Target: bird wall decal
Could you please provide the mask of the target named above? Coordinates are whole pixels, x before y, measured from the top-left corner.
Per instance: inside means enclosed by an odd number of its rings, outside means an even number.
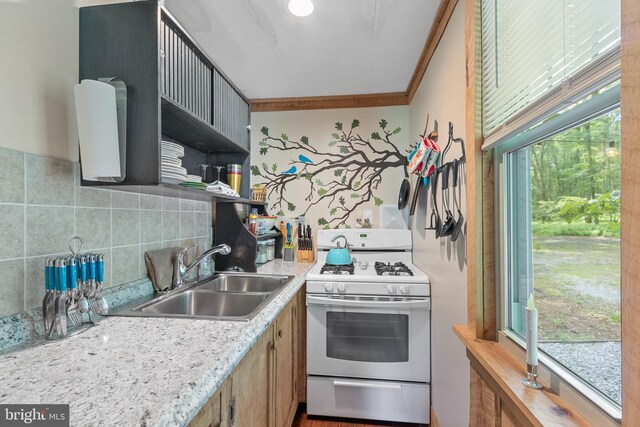
[[[297,171],[297,170],[296,166],[293,166],[287,170],[280,173],[282,175],[292,175],[296,173]]]
[[[314,162],[310,159],[304,155],[302,154],[301,153],[298,157],[299,160],[304,163],[309,164],[313,164]]]

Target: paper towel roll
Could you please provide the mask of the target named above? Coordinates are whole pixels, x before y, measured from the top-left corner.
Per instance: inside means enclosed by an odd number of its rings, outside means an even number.
[[[83,179],[90,181],[114,181],[113,177],[121,177],[116,100],[116,90],[112,85],[93,80],[82,80],[80,84],[75,85],[74,89],[82,171]]]

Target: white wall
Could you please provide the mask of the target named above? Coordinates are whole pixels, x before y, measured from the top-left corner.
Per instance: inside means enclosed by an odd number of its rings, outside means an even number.
[[[2,132],[1,147],[73,161],[78,161],[77,136],[73,95],[73,86],[78,81],[78,6],[120,2],[123,0],[0,0],[0,128]]]
[[[427,203],[429,192],[422,191],[416,215],[412,219],[414,262],[430,276],[432,293],[432,406],[442,427],[458,427],[468,425],[469,395],[469,366],[464,347],[452,331],[452,324],[467,324],[467,299],[465,238],[461,235],[454,244],[449,238],[435,239],[433,231],[425,230],[431,213],[431,203]],[[411,136],[423,133],[426,114],[430,113],[430,129],[435,118],[439,123],[439,141],[442,148],[446,145],[449,121],[454,122],[454,137],[465,137],[465,58],[464,35],[464,3],[459,1],[409,108]],[[450,160],[461,155],[460,145],[454,145],[445,160]],[[465,195],[463,190],[462,197],[462,212],[467,212],[464,205]],[[438,188],[438,202],[440,207],[440,190]]]
[[[323,152],[338,153],[340,144],[331,146],[332,134],[336,132],[335,123],[341,122],[348,133],[352,119],[358,119],[361,125],[353,131],[358,133],[365,139],[370,139],[371,132],[383,133],[377,125],[382,118],[388,122],[388,129],[402,128],[399,133],[389,138],[405,156],[409,143],[409,121],[408,106],[389,107],[359,108],[253,113],[251,120],[251,164],[260,166],[262,163],[278,165],[277,172],[284,171],[296,162],[299,154],[304,154],[316,161],[318,157],[302,150],[290,151],[280,151],[270,148],[266,155],[260,154],[260,142],[264,136],[260,131],[263,126],[269,127],[269,134],[278,137],[285,132],[290,140],[300,141],[301,136],[308,136],[310,145]],[[386,204],[397,205],[397,201],[400,185],[404,176],[402,167],[388,168],[382,175],[382,181],[378,188],[374,190],[374,196],[380,199]],[[285,216],[293,218],[302,213],[310,202],[306,199],[309,194],[308,181],[302,179],[287,187],[286,197],[294,203],[296,209],[293,213],[284,209]],[[306,214],[307,222],[316,230],[320,227],[317,221],[322,217],[330,219],[328,203],[320,203]],[[356,225],[356,218],[361,218],[363,210],[371,210],[373,214],[373,226],[379,226],[378,209],[373,200],[358,207],[345,225],[352,226]],[[333,172],[336,167],[326,171],[320,177],[324,184],[336,179]],[[273,215],[280,209],[276,204],[278,197],[275,193],[269,200]],[[358,199],[350,199],[351,191],[344,193],[348,205]],[[262,177],[252,177],[252,183],[266,182]],[[371,139],[371,143],[378,148],[383,146],[382,142]],[[316,186],[315,191],[319,190],[323,186]],[[313,200],[317,200],[317,191]],[[371,153],[371,158],[377,157]]]
[[[0,128],[2,132],[1,146],[22,151],[70,160],[78,160],[77,148],[73,100],[73,86],[78,80],[78,11],[72,0],[17,0],[9,2],[0,2],[0,74]]]

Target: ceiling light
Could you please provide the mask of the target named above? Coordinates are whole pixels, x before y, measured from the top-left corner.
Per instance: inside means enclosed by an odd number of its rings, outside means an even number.
[[[314,11],[314,6],[311,0],[290,0],[288,4],[288,8],[291,13],[296,16],[303,17],[310,15]]]

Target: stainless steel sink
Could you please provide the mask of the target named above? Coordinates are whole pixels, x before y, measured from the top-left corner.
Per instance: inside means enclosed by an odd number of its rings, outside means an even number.
[[[250,320],[280,292],[295,277],[280,275],[264,275],[245,273],[220,273],[209,279],[188,285],[160,296],[156,296],[150,300],[140,301],[115,310],[108,315],[117,316],[156,317],[169,317],[217,320],[233,320],[246,321]]]
[[[176,295],[172,297],[141,308],[140,311],[145,313],[188,316],[191,317],[245,317],[262,304],[270,295],[265,293],[259,294],[240,294],[211,292],[194,290],[190,290]]]
[[[258,277],[250,275],[239,275],[221,274],[210,281],[197,286],[196,289],[201,290],[211,290],[221,292],[226,292],[245,293],[250,292],[269,293],[274,292],[282,288],[288,281],[288,276],[262,276]]]

